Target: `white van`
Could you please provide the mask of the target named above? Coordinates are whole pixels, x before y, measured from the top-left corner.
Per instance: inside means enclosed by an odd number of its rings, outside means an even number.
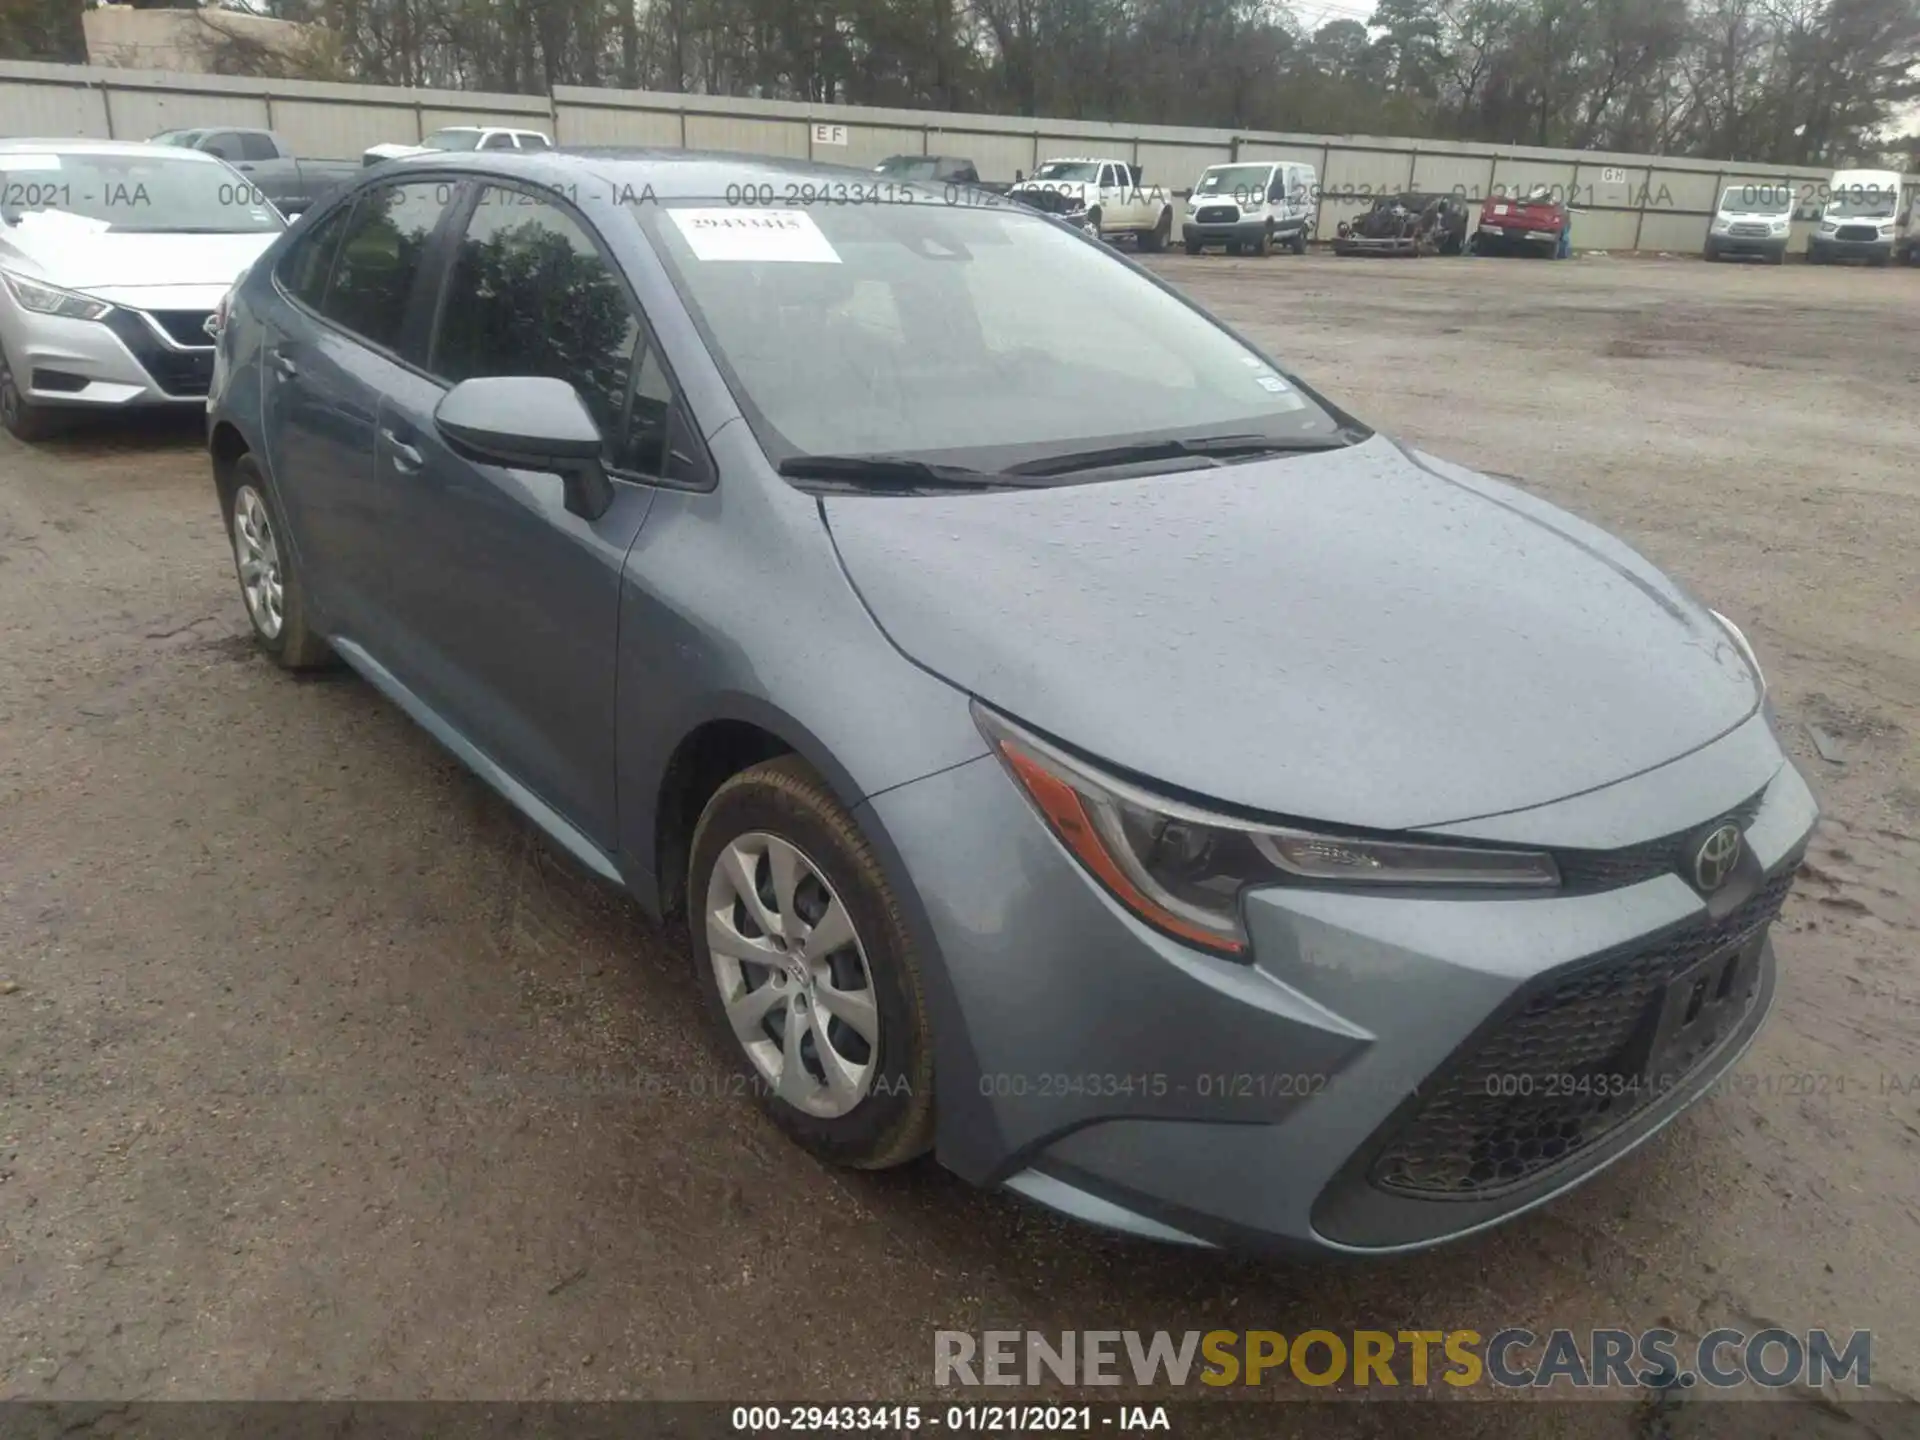
[[[1262,256],[1285,244],[1297,254],[1305,253],[1317,208],[1317,174],[1314,167],[1303,163],[1258,161],[1213,165],[1202,174],[1188,199],[1182,233],[1187,254],[1198,254],[1209,245],[1221,246],[1230,255],[1245,249]]]
[[[1797,196],[1796,186],[1788,180],[1759,180],[1724,186],[1705,243],[1702,257],[1711,262],[1730,256],[1756,256],[1774,264],[1784,263]]]
[[[1892,261],[1901,230],[1911,221],[1913,179],[1898,172],[1881,170],[1842,170],[1832,176],[1816,230],[1808,239],[1807,258],[1810,263],[1824,263],[1839,259],[1860,258],[1882,266]]]

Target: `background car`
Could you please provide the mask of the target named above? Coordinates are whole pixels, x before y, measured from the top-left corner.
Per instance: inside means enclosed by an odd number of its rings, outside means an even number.
[[[1499,194],[1489,196],[1482,203],[1471,249],[1477,255],[1505,255],[1528,254],[1561,259],[1570,253],[1570,213],[1565,203],[1546,187],[1538,187],[1524,196]]]
[[[744,186],[823,194],[858,171],[693,156],[548,155],[403,160],[326,203],[247,273],[227,314],[209,435],[216,494],[257,644],[289,671],[347,662],[585,867],[683,926],[714,1037],[773,1123],[822,1160],[881,1169],[931,1151],[955,1173],[1092,1222],[1176,1243],[1388,1255],[1468,1235],[1547,1201],[1634,1148],[1708,1091],[1758,1033],[1776,993],[1770,935],[1817,817],[1811,794],[1773,735],[1761,666],[1742,633],[1614,538],[1524,491],[1377,434],[1137,264],[1014,207],[912,203],[728,206]]]
[[[194,150],[123,142],[24,139],[0,142],[0,424],[19,439],[41,439],[63,420],[90,410],[121,410],[138,406],[204,406],[216,354],[208,321],[237,276],[281,234],[287,222],[248,180],[220,161]]]
[[[1468,213],[1463,199],[1448,192],[1404,192],[1375,198],[1367,211],[1352,220],[1339,223],[1333,248],[1338,255],[1373,254],[1407,256],[1459,254],[1463,247]]]
[[[152,142],[202,151],[221,159],[245,176],[285,215],[297,215],[330,190],[357,177],[363,166],[348,160],[300,160],[279,136],[270,130],[232,127],[166,130],[152,137]]]
[[[417,144],[385,143],[369,147],[363,154],[363,166],[370,166],[392,159],[429,152],[502,151],[534,151],[550,149],[553,141],[544,132],[528,129],[482,126],[450,126],[431,132]]]

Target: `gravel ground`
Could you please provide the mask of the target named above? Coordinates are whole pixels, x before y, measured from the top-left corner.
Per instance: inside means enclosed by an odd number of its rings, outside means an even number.
[[[789,1147],[723,1086],[680,944],[579,872],[385,702],[352,678],[293,682],[251,653],[195,423],[115,425],[33,449],[0,443],[0,1397],[897,1398],[930,1393],[933,1329],[1675,1326],[1872,1327],[1878,1390],[1919,1395],[1920,985],[1913,942],[1920,927],[1920,418],[1920,277],[1901,272],[1623,260],[1386,262],[1315,257],[1154,262],[1350,409],[1441,454],[1510,475],[1624,535],[1746,627],[1767,663],[1785,736],[1828,814],[1777,935],[1783,991],[1775,1017],[1728,1087],[1580,1193],[1477,1242],[1388,1265],[1290,1266],[1142,1247],[1081,1232],[923,1166],[879,1177],[830,1174]],[[1659,1417],[1618,1407],[1555,1412],[1559,1427],[1598,1434],[1710,1432],[1696,1404]],[[1797,1433],[1868,1434],[1857,1412],[1793,1405]],[[1266,1433],[1310,1422],[1290,1406]]]

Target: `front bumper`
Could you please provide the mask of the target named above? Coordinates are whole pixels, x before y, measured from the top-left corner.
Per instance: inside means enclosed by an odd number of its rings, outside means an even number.
[[[1268,228],[1268,222],[1257,216],[1253,218],[1226,222],[1201,223],[1190,219],[1183,222],[1182,229],[1183,240],[1190,244],[1221,244],[1225,243],[1256,244]],[[1276,228],[1276,235],[1282,233]]]
[[[203,405],[212,376],[213,350],[208,346],[182,346],[150,322],[144,312],[118,307],[102,322],[36,314],[10,306],[4,322],[4,343],[21,395],[36,405],[82,408],[119,409],[150,405]]]
[[[1822,237],[1816,234],[1808,242],[1809,254],[1824,259],[1865,259],[1883,262],[1890,261],[1894,254],[1895,242],[1893,238],[1869,240],[1843,240],[1831,237]]]
[[[1378,1254],[1418,1249],[1463,1236],[1546,1202],[1641,1143],[1702,1094],[1756,1035],[1772,1003],[1774,960],[1766,932],[1818,813],[1810,793],[1759,720],[1656,775],[1708,821],[1754,796],[1741,871],[1709,903],[1674,872],[1610,890],[1520,899],[1443,899],[1276,886],[1244,902],[1256,962],[1247,966],[1202,955],[1146,929],[1087,879],[989,756],[874,798],[871,817],[917,885],[928,940],[941,1161],[973,1182],[1007,1187],[1096,1224],[1166,1240],[1254,1249]],[[1688,968],[1737,937],[1741,977],[1710,1046],[1606,1124],[1573,1115],[1593,1135],[1541,1163],[1503,1153],[1551,1139],[1515,1128],[1570,1116],[1474,1104],[1489,1054],[1526,1069],[1534,1085],[1573,1070],[1594,1071],[1594,1058],[1557,1030],[1561,1000],[1548,1005],[1547,1039],[1528,1050],[1488,1050],[1490,1031],[1563,992],[1588,1005],[1597,983],[1622,1028]],[[1606,808],[1590,797],[1530,814],[1543,833],[1597,819]],[[1496,1184],[1476,1184],[1476,1158],[1444,1155],[1447,1126],[1489,1151]],[[1604,979],[1631,961],[1635,990]]]
[[[1789,243],[1787,236],[1747,236],[1713,231],[1708,238],[1708,246],[1718,256],[1758,256],[1769,258],[1784,255]]]

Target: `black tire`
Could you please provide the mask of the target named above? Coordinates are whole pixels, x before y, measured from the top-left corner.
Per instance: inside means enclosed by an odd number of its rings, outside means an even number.
[[[723,1049],[775,1124],[806,1150],[826,1161],[859,1169],[885,1169],[907,1163],[929,1150],[933,1136],[933,1047],[920,965],[898,905],[870,845],[818,775],[797,756],[785,756],[756,766],[727,780],[707,803],[694,833],[688,872],[689,939],[696,976]],[[846,1114],[828,1117],[808,1113],[777,1094],[735,1037],[712,960],[706,928],[708,885],[728,846],[754,832],[772,836],[798,849],[845,907],[866,960],[866,977],[879,1019],[871,1088]]]
[[[1273,236],[1271,227],[1262,231],[1259,237],[1251,243],[1251,251],[1256,257],[1266,258],[1271,256],[1273,249]]]
[[[1710,263],[1717,262],[1720,258],[1720,252],[1710,239],[1703,245],[1702,257],[1704,261]]]
[[[1185,240],[1184,246],[1186,253],[1191,256],[1196,256],[1202,253],[1204,248],[1202,242],[1195,240]]]
[[[10,360],[0,350],[0,425],[17,440],[30,444],[47,438],[59,431],[58,415],[47,407],[34,404],[21,394],[15,378]]]
[[[282,668],[294,672],[322,670],[337,664],[337,657],[311,625],[309,604],[302,577],[287,540],[289,533],[275,491],[252,455],[246,453],[234,461],[225,482],[220,485],[223,518],[246,611],[256,644]],[[272,628],[250,598],[241,556],[247,547],[238,528],[237,516],[246,513],[258,520],[247,497],[256,496],[265,510],[281,598],[278,629]]]
[[[1809,243],[1806,253],[1806,262],[1811,265],[1825,264],[1825,256],[1813,244]]]
[[[1297,256],[1306,254],[1308,246],[1307,238],[1304,227],[1295,232],[1290,242],[1292,253]]]
[[[1771,253],[1769,263],[1776,265],[1781,265],[1785,263],[1786,257],[1786,248],[1784,245]]]
[[[1090,208],[1087,213],[1086,222],[1089,234],[1096,239],[1103,239],[1101,228],[1101,213],[1099,207],[1095,206]]]
[[[1240,241],[1229,240],[1224,243],[1224,250],[1227,255],[1232,256],[1239,256],[1242,252],[1242,246]]]
[[[1171,209],[1164,209],[1151,230],[1138,232],[1136,239],[1137,247],[1145,253],[1159,253],[1165,249],[1171,234]]]

